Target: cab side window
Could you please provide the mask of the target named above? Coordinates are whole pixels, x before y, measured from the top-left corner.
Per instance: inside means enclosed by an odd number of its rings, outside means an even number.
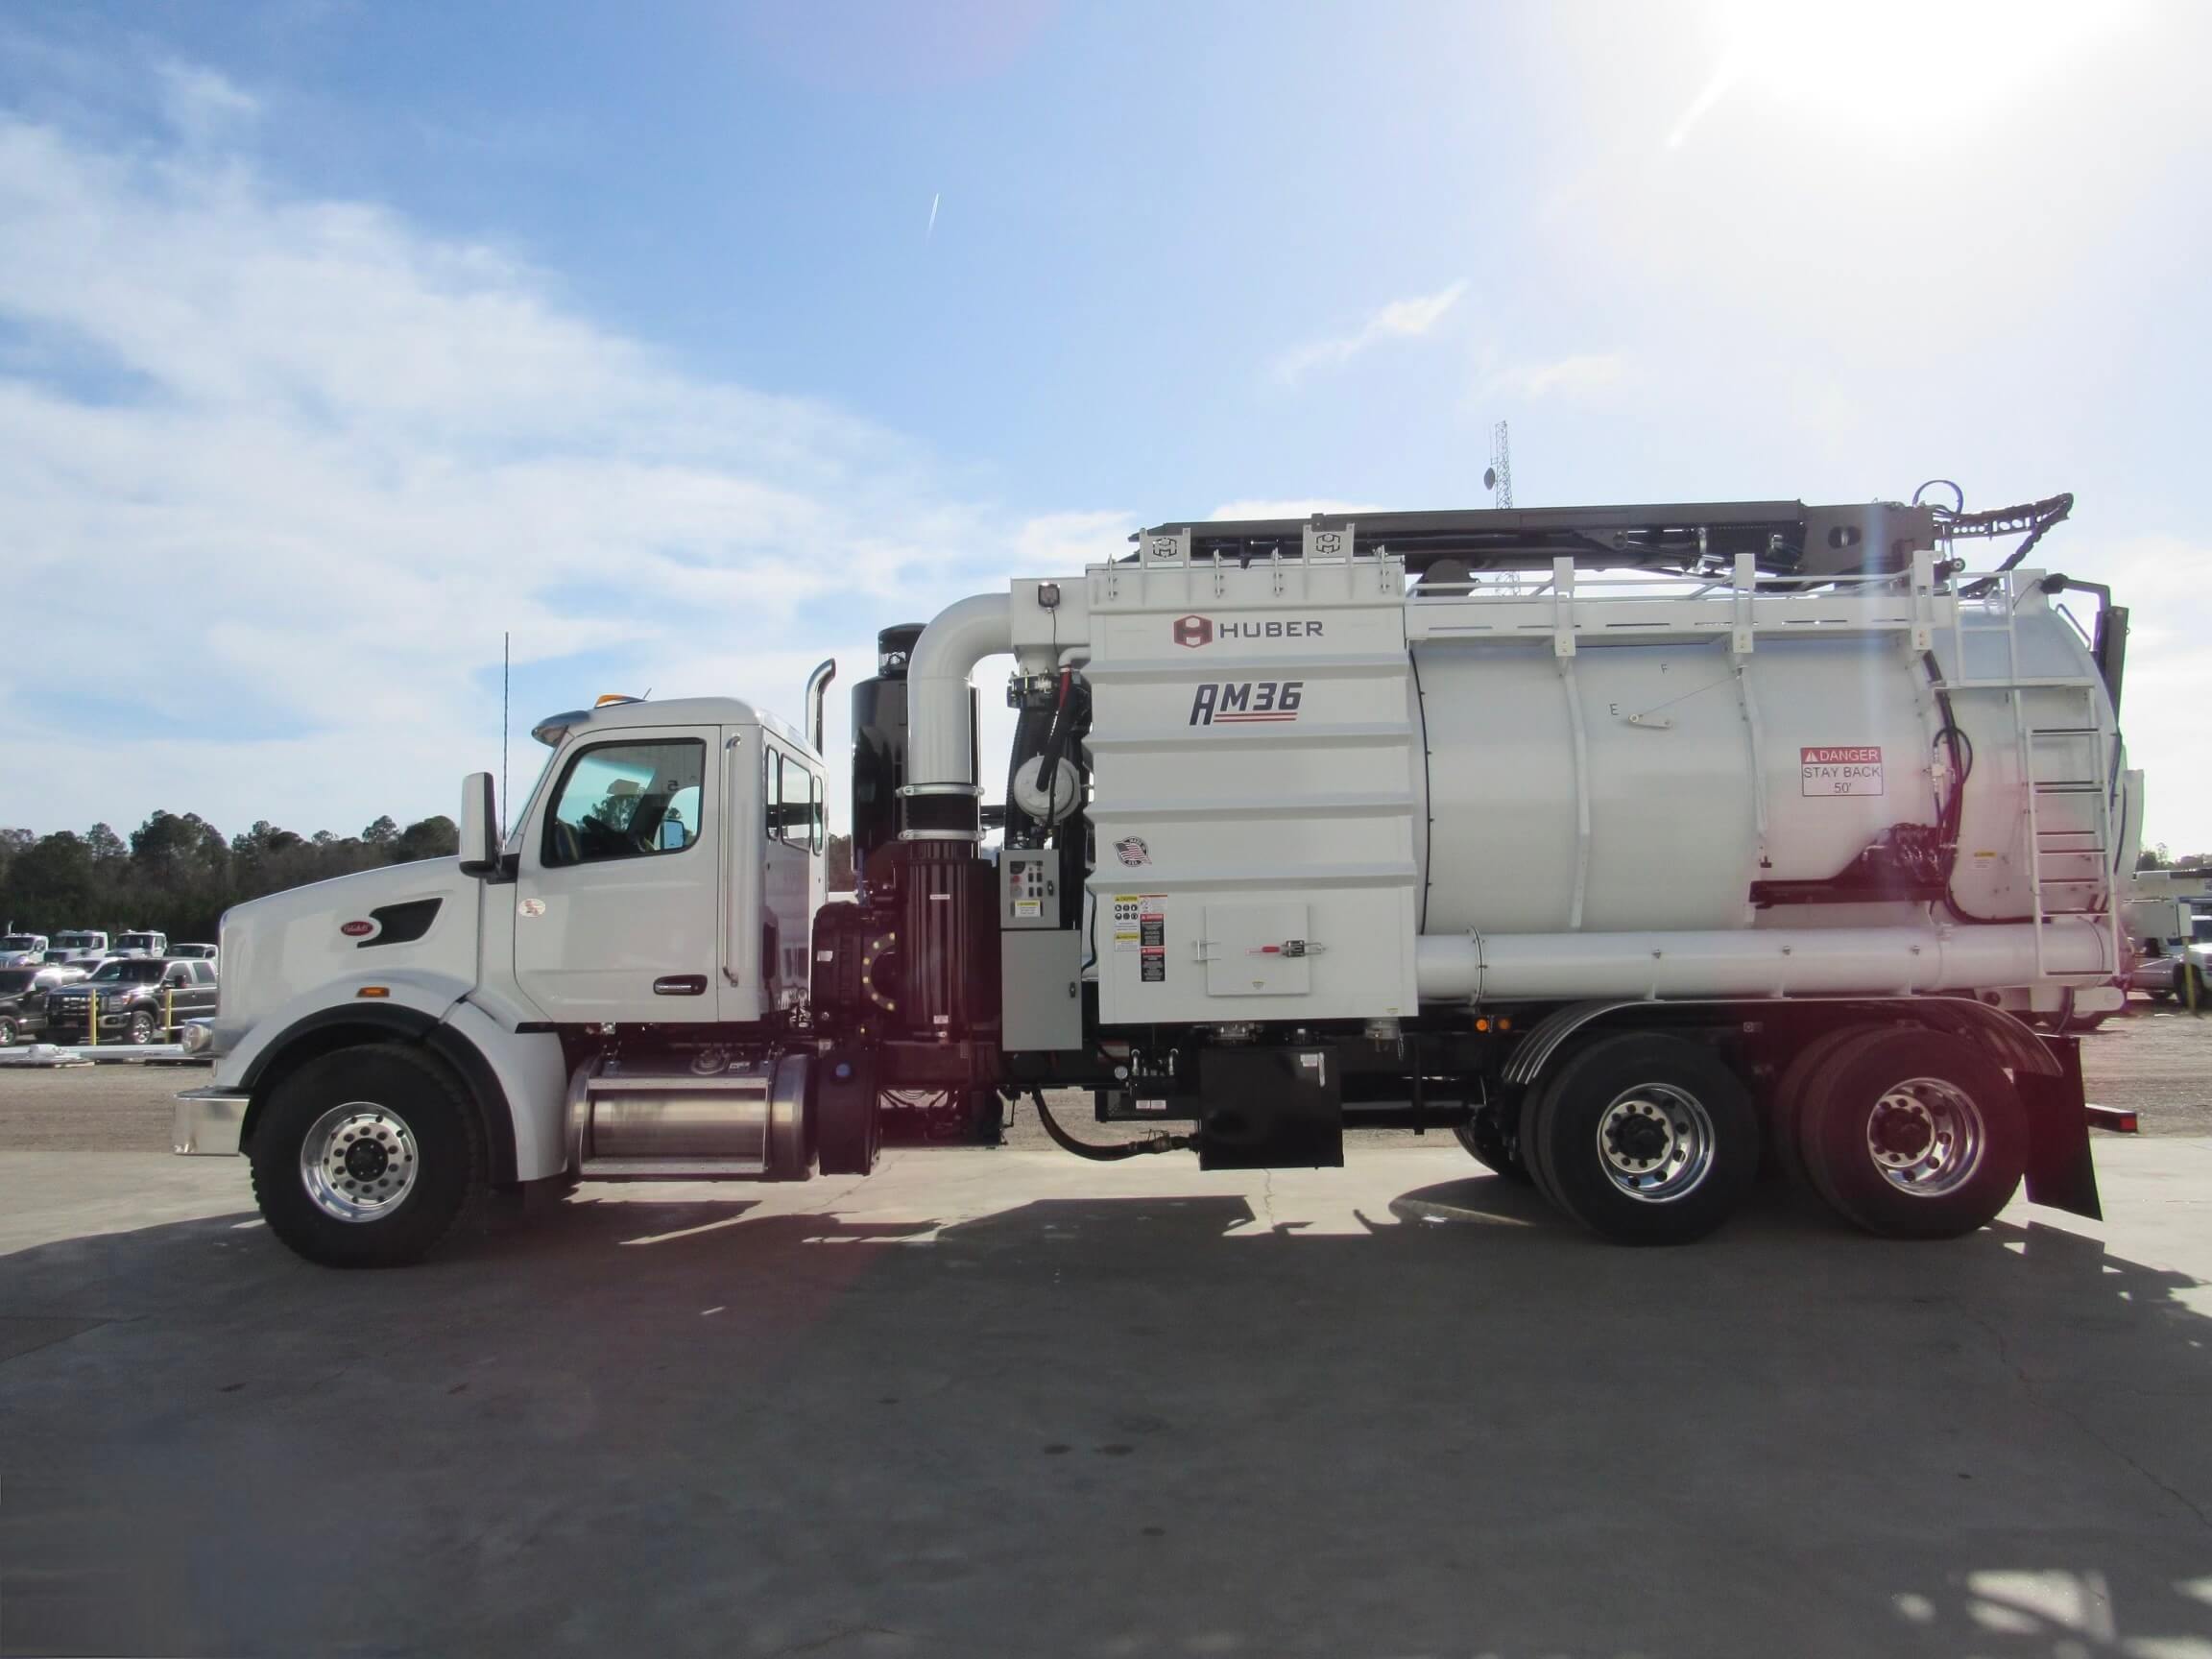
[[[547,817],[542,860],[549,867],[684,852],[698,842],[702,828],[705,743],[697,739],[613,741],[585,748],[567,764]]]
[[[765,830],[767,839],[803,849],[809,845],[813,797],[809,787],[818,792],[819,784],[799,761],[772,748],[767,751],[764,794],[766,805]]]

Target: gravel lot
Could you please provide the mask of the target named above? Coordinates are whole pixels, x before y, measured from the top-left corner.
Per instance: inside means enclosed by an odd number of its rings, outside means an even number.
[[[169,1148],[171,1096],[178,1091],[197,1086],[208,1075],[203,1069],[131,1065],[45,1070],[0,1070],[0,1149],[163,1151]],[[2110,1023],[2084,1041],[2084,1068],[2090,1098],[2104,1105],[2137,1110],[2146,1135],[2212,1135],[2212,1017],[2159,1011],[2140,998],[2131,1004],[2129,1017]],[[1088,1095],[1069,1094],[1054,1107],[1066,1128],[1090,1140],[1118,1139],[1120,1127],[1091,1123]],[[1032,1108],[1024,1101],[1015,1112],[1008,1142],[1022,1147],[1048,1147]],[[1421,1144],[1408,1131],[1358,1137],[1354,1146],[1399,1142]]]

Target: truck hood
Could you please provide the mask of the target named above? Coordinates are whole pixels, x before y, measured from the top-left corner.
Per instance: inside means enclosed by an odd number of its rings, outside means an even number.
[[[460,871],[458,858],[450,857],[384,867],[277,893],[231,908],[222,919],[217,1051],[227,1050],[257,1019],[313,986],[394,974],[432,974],[466,987],[475,983],[482,881]]]

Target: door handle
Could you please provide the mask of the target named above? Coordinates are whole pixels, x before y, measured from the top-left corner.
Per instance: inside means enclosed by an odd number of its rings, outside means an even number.
[[[707,977],[703,974],[661,975],[654,980],[653,993],[658,996],[703,996],[707,988]]]

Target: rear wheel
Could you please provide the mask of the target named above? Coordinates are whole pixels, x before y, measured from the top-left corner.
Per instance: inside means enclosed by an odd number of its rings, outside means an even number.
[[[1866,1034],[1868,1026],[1851,1023],[1817,1035],[1801,1047],[1784,1070],[1775,1089],[1769,1125],[1778,1162],[1793,1187],[1811,1187],[1801,1142],[1802,1105],[1811,1084],[1840,1047]]]
[[[399,1045],[371,1045],[342,1049],[308,1062],[276,1086],[252,1131],[250,1152],[255,1194],[270,1228],[283,1242],[309,1261],[334,1267],[392,1267],[417,1261],[444,1238],[486,1182],[481,1125],[456,1080],[435,1059]]]
[[[1839,1214],[1868,1232],[1887,1238],[1946,1238],[1971,1232],[1989,1222],[2008,1202],[2022,1176],[2027,1155],[2027,1117],[2010,1081],[1980,1049],[1959,1037],[1925,1030],[1887,1029],[1864,1033],[1834,1053],[1808,1089],[1802,1103],[1799,1139],[1813,1186]]]
[[[1568,1214],[1603,1237],[1619,1242],[1647,1244],[1688,1242],[1711,1233],[1735,1210],[1756,1177],[1759,1156],[1758,1120],[1747,1091],[1726,1065],[1698,1044],[1670,1035],[1624,1033],[1600,1038],[1566,1062],[1531,1105],[1524,1148],[1539,1187]]]

